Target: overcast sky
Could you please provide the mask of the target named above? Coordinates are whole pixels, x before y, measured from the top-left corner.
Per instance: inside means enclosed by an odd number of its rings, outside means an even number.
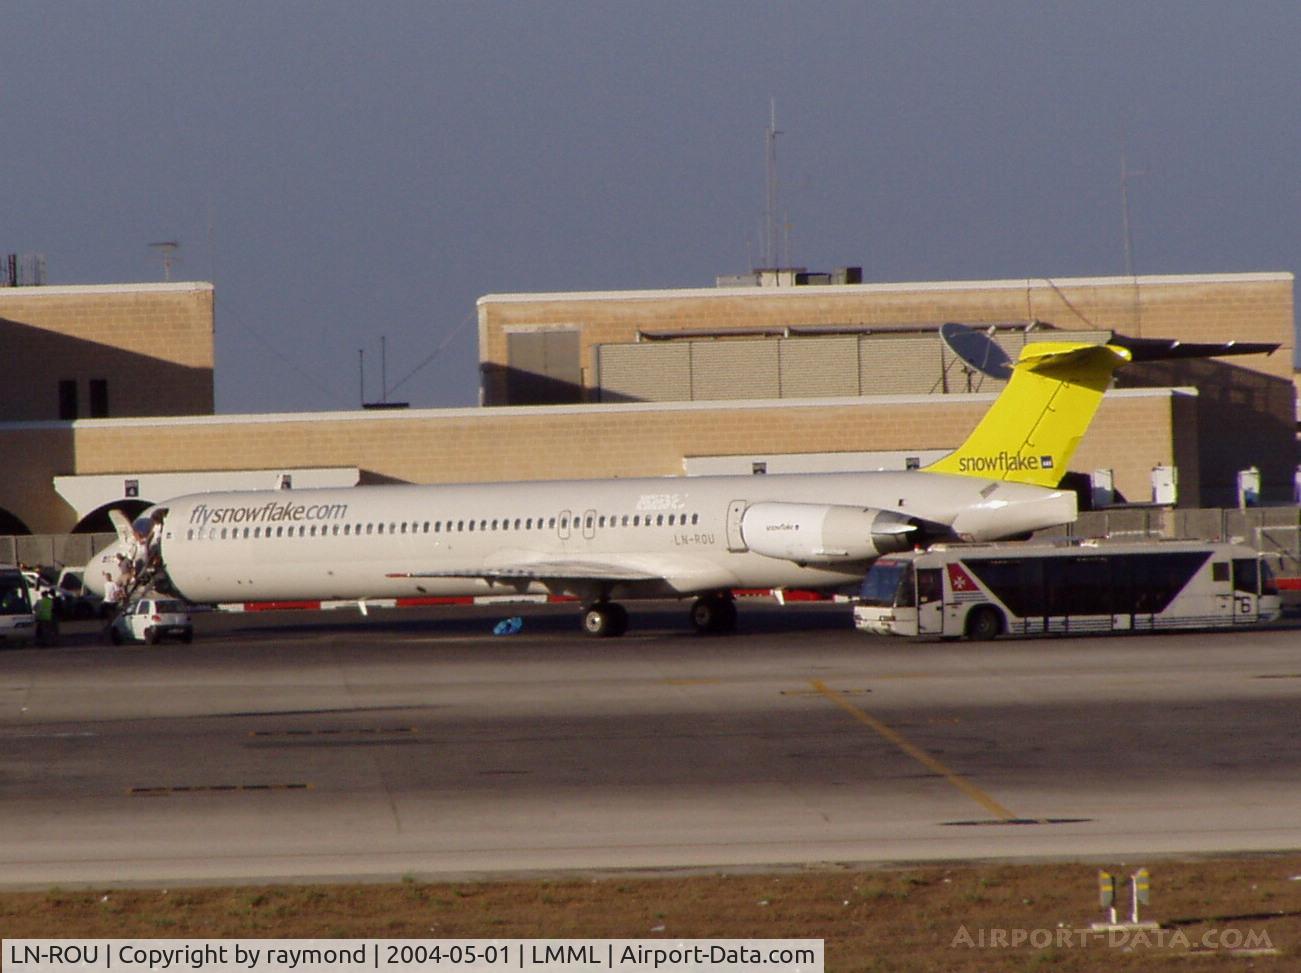
[[[866,282],[1112,275],[1125,271],[1119,161],[1127,143],[1135,272],[1146,274],[1297,270],[1301,248],[1301,5],[1292,0],[1185,2],[1007,0],[1003,2],[517,2],[136,2],[8,0],[0,13],[0,252],[44,252],[51,285],[162,280],[157,240],[181,241],[172,279],[215,281],[218,412],[348,409],[359,404],[359,349],[365,349],[367,399],[380,398],[380,336],[387,337],[389,397],[421,406],[471,405],[477,400],[476,298],[487,293],[712,286],[716,274],[741,272],[761,262],[765,196],[764,133],[776,99],[780,207],[793,263],[819,269],[862,264]]]

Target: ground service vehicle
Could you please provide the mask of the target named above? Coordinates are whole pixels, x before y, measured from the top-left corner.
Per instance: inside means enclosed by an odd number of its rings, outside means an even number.
[[[110,638],[116,644],[129,640],[144,641],[150,644],[156,643],[167,637],[174,637],[187,643],[193,639],[193,628],[188,608],[183,601],[171,599],[144,598],[116,618],[110,628]]]
[[[55,587],[58,598],[56,607],[61,617],[79,620],[90,619],[102,613],[102,599],[85,588],[83,579],[84,569],[79,567],[65,567],[60,572]]]
[[[0,566],[0,642],[30,642],[35,636],[35,617],[27,580],[18,566]]]
[[[1049,544],[1016,543],[938,545],[928,550],[878,558],[866,576],[854,605],[855,626],[860,629],[882,634],[987,640],[1002,635],[1070,634],[1245,626],[1272,620],[1280,615],[1280,602],[1271,571],[1253,548],[1228,543],[1193,541],[1086,541]]]

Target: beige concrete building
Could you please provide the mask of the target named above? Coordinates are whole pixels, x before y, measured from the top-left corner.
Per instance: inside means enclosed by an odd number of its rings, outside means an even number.
[[[122,285],[0,287],[0,356],[5,378],[0,384],[0,421],[71,420],[78,418],[212,414],[214,406],[213,287],[206,283]]]
[[[995,391],[1000,383],[966,374],[936,333],[944,321],[998,327],[999,342],[1013,359],[1025,341],[1055,338],[1104,341],[1114,332],[1137,338],[1168,338],[1188,342],[1269,342],[1281,346],[1273,355],[1135,366],[1120,372],[1121,388],[1190,388],[1198,394],[1182,405],[1164,449],[1151,448],[1152,429],[1136,422],[1102,452],[1124,496],[1136,501],[1150,498],[1150,470],[1178,453],[1181,504],[1235,504],[1238,470],[1259,467],[1268,499],[1291,500],[1296,476],[1293,276],[1290,272],[1157,277],[723,288],[676,291],[491,295],[478,301],[483,404],[577,401],[682,401],[748,399],[798,399],[812,395],[866,396],[889,393],[939,397],[976,388]],[[916,448],[952,448],[943,423],[926,421],[935,405],[920,400],[911,410],[924,434],[912,443]],[[1087,448],[1073,468],[1090,472]],[[865,450],[879,433],[863,433]],[[1095,430],[1084,445],[1099,441]]]
[[[0,290],[0,315],[16,349],[26,340],[56,343],[76,355],[44,364],[23,348],[26,391],[0,400],[0,533],[104,529],[107,505],[135,509],[181,492],[238,487],[304,486],[361,482],[450,482],[685,474],[722,462],[739,468],[892,467],[957,445],[985,411],[997,388],[947,365],[933,327],[944,320],[1008,325],[999,339],[1013,351],[1031,321],[1047,322],[1073,335],[1126,334],[1197,341],[1275,341],[1285,346],[1273,355],[1135,371],[1146,386],[1109,393],[1071,468],[1114,470],[1116,486],[1128,501],[1149,500],[1153,466],[1178,468],[1180,506],[1231,502],[1235,470],[1254,463],[1265,473],[1266,499],[1289,500],[1295,462],[1291,274],[1251,274],[1208,277],[890,285],[845,285],[572,295],[486,296],[479,305],[484,402],[498,403],[532,387],[535,401],[569,397],[580,404],[215,417],[212,408],[212,292],[209,284]],[[628,356],[623,382],[646,370],[636,357],[637,348],[669,348],[703,377],[675,378],[677,394],[651,394],[602,386],[600,362]],[[80,382],[108,376],[109,418],[59,419],[57,387],[66,374]],[[157,414],[158,395],[139,402],[113,384],[119,370],[162,392],[168,415]],[[78,416],[91,390],[78,385]],[[529,374],[512,385],[512,370]]]
[[[761,339],[786,340],[859,335],[862,342],[884,341],[891,353],[883,367],[871,369],[877,380],[899,381],[897,364],[906,363],[927,387],[938,382],[939,345],[932,332],[945,321],[975,325],[1044,322],[1065,332],[1118,332],[1129,336],[1173,338],[1188,342],[1259,341],[1280,343],[1280,352],[1245,363],[1248,369],[1292,382],[1293,275],[1289,273],[774,287],[739,287],[689,290],[490,295],[478,300],[483,405],[602,400],[602,354],[636,344],[664,347],[687,341],[693,359],[704,355],[703,372],[715,371],[730,352],[716,347],[719,341],[744,341],[749,347],[732,350],[731,360],[744,360],[751,375],[744,384],[760,384],[773,356],[753,348]],[[841,355],[813,356],[804,376],[827,376],[826,360],[844,359]],[[648,353],[643,363],[656,368],[655,355],[683,355],[679,351]],[[902,344],[927,332],[932,334],[911,350]],[[873,394],[876,388],[857,388],[850,394]]]
[[[18,475],[0,483],[0,504],[36,533],[106,528],[100,509],[104,503],[137,509],[168,497],[148,493],[154,483],[167,483],[168,494],[233,487],[225,473],[255,469],[262,475],[240,486],[274,488],[281,474],[291,475],[294,486],[352,482],[461,482],[592,477],[682,475],[693,458],[743,455],[762,458],[801,453],[917,452],[959,443],[993,399],[992,394],[953,395],[934,405],[904,395],[875,399],[814,399],[793,403],[751,402],[563,406],[199,417],[0,424],[0,456],[25,456]],[[1145,485],[1151,463],[1180,466],[1183,482],[1196,483],[1196,451],[1189,452],[1176,430],[1195,421],[1193,396],[1168,390],[1140,390],[1108,396],[1077,457],[1076,467],[1118,466],[1117,482]],[[1128,440],[1137,459],[1131,466],[1115,464],[1114,443]],[[338,469],[342,478],[322,481],[309,476],[322,468]],[[76,481],[94,480],[98,492],[73,492]]]

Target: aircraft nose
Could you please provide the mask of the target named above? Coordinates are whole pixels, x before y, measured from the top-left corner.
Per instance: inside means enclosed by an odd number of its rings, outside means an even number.
[[[83,576],[83,588],[102,598],[105,594],[106,582],[105,573],[115,570],[117,562],[117,554],[121,545],[115,542],[93,555],[86,565]]]

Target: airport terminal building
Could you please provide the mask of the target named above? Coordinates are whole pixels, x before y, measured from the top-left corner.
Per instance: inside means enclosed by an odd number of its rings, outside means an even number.
[[[429,483],[915,467],[958,445],[992,401],[1001,383],[967,369],[939,338],[939,325],[954,322],[987,328],[1012,358],[1026,342],[1053,339],[1105,341],[1113,332],[1134,337],[1278,343],[1275,354],[1138,366],[1123,370],[1073,460],[1073,472],[1109,471],[1118,501],[1151,502],[1156,479],[1167,506],[1236,506],[1239,470],[1258,469],[1264,503],[1291,503],[1296,477],[1296,388],[1293,381],[1293,275],[1285,273],[862,285],[855,273],[758,272],[705,289],[590,293],[489,295],[478,301],[481,403],[478,408],[241,415],[213,415],[213,288],[205,283],[0,288],[0,350],[9,376],[0,391],[0,534],[56,534],[104,530],[109,507],[134,510],[181,493],[210,490],[397,482]]]

